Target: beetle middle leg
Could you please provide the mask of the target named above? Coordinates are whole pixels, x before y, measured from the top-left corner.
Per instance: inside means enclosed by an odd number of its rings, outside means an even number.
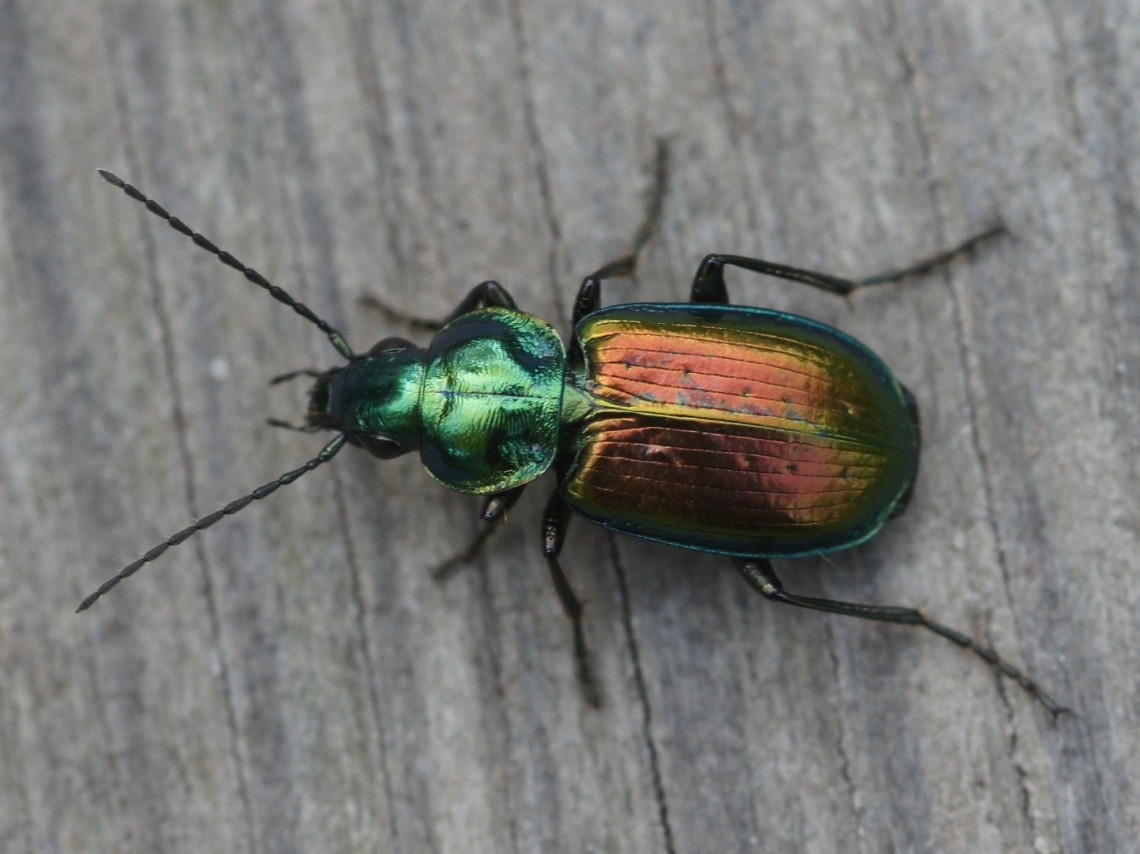
[[[584,279],[575,300],[572,316],[572,325],[576,326],[580,320],[600,307],[601,283],[608,279],[630,277],[636,274],[638,260],[644,248],[657,229],[668,188],[669,164],[669,148],[667,139],[657,139],[653,172],[653,179],[643,220],[635,232],[629,252],[605,265]]]
[[[922,275],[947,264],[983,242],[1008,232],[1004,224],[996,224],[953,247],[910,265],[860,279],[848,279],[751,257],[723,254],[710,254],[703,259],[694,277],[691,292],[691,302],[728,304],[729,300],[724,277],[724,267],[732,266],[758,273],[805,284],[832,293],[845,296],[861,288],[895,282]]]
[[[583,605],[571,587],[567,577],[558,560],[564,541],[570,515],[570,510],[557,487],[551,496],[544,514],[542,528],[543,549],[553,584],[561,602],[564,611],[572,626],[576,672],[586,702],[593,708],[598,708],[602,705],[600,689],[594,677],[585,640],[582,622]]]
[[[767,558],[734,558],[734,565],[748,583],[766,598],[772,601],[825,612],[896,624],[920,626],[974,653],[1002,675],[1012,679],[1047,709],[1054,718],[1069,710],[1056,702],[1025,672],[1008,661],[990,646],[980,644],[964,633],[933,620],[921,609],[908,607],[860,604],[797,595],[786,592]]]

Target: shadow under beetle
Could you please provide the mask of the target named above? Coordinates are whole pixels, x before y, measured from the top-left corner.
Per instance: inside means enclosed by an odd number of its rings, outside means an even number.
[[[1054,717],[1065,711],[1035,681],[992,649],[912,608],[857,604],[796,595],[784,590],[769,559],[828,553],[864,542],[905,509],[917,471],[921,435],[915,399],[875,354],[853,338],[820,322],[774,310],[730,305],[724,278],[726,265],[790,280],[838,294],[919,274],[941,265],[1002,230],[995,227],[921,264],[862,280],[849,280],[753,258],[715,253],[704,258],[694,276],[689,304],[636,303],[601,308],[602,281],[634,273],[638,251],[651,232],[663,192],[664,152],[658,151],[659,192],[630,254],[586,277],[574,302],[571,337],[566,348],[550,324],[519,310],[506,290],[493,280],[476,285],[455,310],[439,330],[426,350],[400,338],[384,338],[363,355],[353,353],[340,331],[109,171],[98,170],[103,178],[322,330],[347,363],[324,371],[295,372],[314,377],[304,431],[331,430],[337,434],[313,459],[175,533],[104,583],[78,606],[79,612],[172,547],[332,459],[348,442],[384,460],[417,449],[428,472],[446,488],[486,496],[481,518],[489,523],[501,521],[529,483],[553,467],[558,482],[542,522],[543,549],[557,595],[572,625],[578,678],[591,705],[601,702],[589,668],[581,621],[582,607],[558,561],[571,511],[611,530],[681,547],[728,555],[746,582],[771,601],[872,620],[920,626],[970,650],[1041,703]],[[493,529],[490,524],[460,559],[473,555]]]

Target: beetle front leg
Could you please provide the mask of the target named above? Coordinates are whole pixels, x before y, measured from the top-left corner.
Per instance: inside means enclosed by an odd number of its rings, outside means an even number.
[[[465,549],[437,566],[432,573],[436,581],[441,582],[451,577],[461,568],[473,560],[505,520],[507,512],[517,503],[527,484],[506,491],[487,496],[480,514],[480,519],[484,524],[479,533]]]
[[[391,322],[401,323],[410,327],[435,332],[456,318],[481,308],[490,307],[503,307],[515,309],[517,304],[502,285],[492,280],[487,280],[475,286],[456,307],[448,317],[442,321],[432,318],[426,318],[408,314],[391,306],[372,295],[364,295],[359,298],[359,304],[379,313]]]
[[[493,280],[487,280],[475,286],[461,301],[454,310],[445,323],[476,310],[491,307],[517,308],[515,301],[506,290],[497,282]]]
[[[896,606],[869,605],[796,595],[786,592],[768,560],[757,558],[748,559],[736,558],[733,563],[746,581],[769,600],[814,610],[877,621],[922,627],[974,653],[1000,674],[1012,679],[1049,711],[1054,719],[1069,710],[1056,702],[1026,673],[1004,658],[991,647],[978,643],[964,633],[932,620],[922,609]]]
[[[552,581],[566,615],[572,625],[575,661],[578,678],[586,703],[595,709],[602,705],[600,690],[594,678],[582,624],[582,604],[574,592],[558,560],[564,542],[570,511],[556,487],[545,510],[542,527],[543,549],[546,558]]]

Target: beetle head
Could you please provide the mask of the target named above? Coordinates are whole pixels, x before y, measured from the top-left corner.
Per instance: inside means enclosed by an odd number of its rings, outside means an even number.
[[[310,392],[310,399],[306,420],[310,426],[343,432],[349,442],[382,459],[389,459],[420,448],[420,395],[424,372],[425,351],[402,338],[388,338],[381,341],[365,354],[355,357],[344,366],[332,368],[318,375]]]

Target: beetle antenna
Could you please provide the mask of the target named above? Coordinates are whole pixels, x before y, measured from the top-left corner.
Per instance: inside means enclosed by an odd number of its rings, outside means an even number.
[[[257,271],[246,265],[228,251],[221,249],[206,237],[190,228],[180,219],[171,215],[159,204],[142,193],[139,189],[107,170],[101,168],[96,170],[106,182],[120,189],[128,196],[141,204],[151,213],[166,221],[171,228],[192,240],[196,245],[212,254],[223,264],[242,273],[246,279],[265,290],[275,299],[291,308],[298,314],[315,325],[327,335],[333,347],[346,359],[352,359],[353,352],[343,335],[304,304],[297,301],[281,288],[271,283]]]
[[[199,532],[209,528],[225,517],[235,514],[256,500],[262,499],[276,491],[279,487],[289,484],[333,458],[344,445],[347,438],[343,433],[338,435],[322,448],[318,455],[300,467],[284,474],[189,525],[152,548],[136,561],[126,566],[81,602],[75,613],[83,612],[125,579],[130,577],[146,564],[155,560],[171,548],[180,544]]]

